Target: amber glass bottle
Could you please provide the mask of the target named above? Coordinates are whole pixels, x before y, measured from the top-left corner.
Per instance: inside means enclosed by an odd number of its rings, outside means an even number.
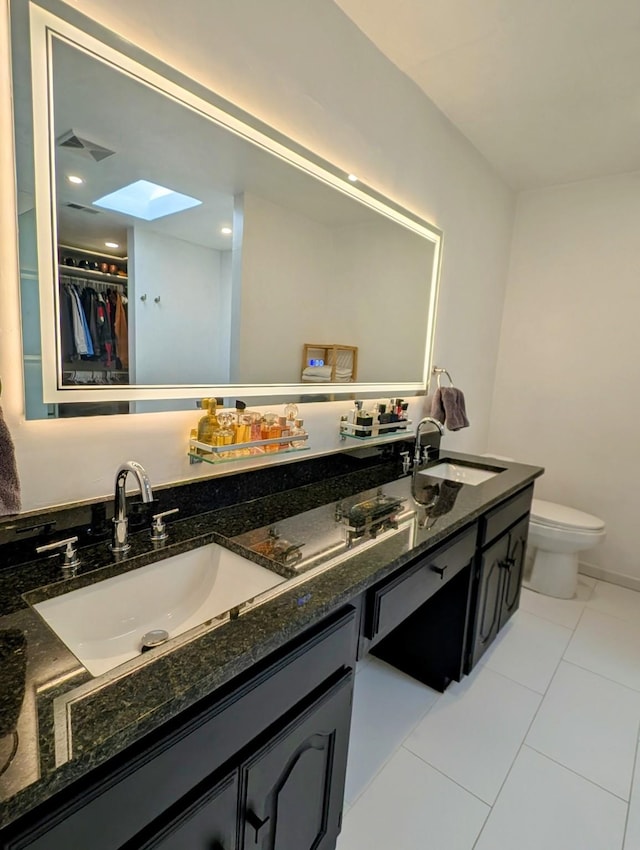
[[[209,399],[203,399],[201,405],[208,411],[201,418],[198,424],[198,441],[211,445],[215,445],[218,432],[220,431],[220,424],[216,415],[217,403],[214,397]]]

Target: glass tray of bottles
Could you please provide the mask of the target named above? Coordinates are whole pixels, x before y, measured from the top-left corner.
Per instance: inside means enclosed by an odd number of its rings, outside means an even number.
[[[303,420],[297,418],[299,408],[294,404],[285,405],[284,414],[247,410],[243,401],[236,401],[236,409],[222,409],[222,399],[210,398],[201,400],[200,405],[205,412],[198,422],[198,427],[191,430],[188,455],[192,463],[200,462],[217,463],[238,460],[256,456],[266,456],[306,450],[308,435],[303,426]]]
[[[340,419],[340,435],[342,440],[349,437],[361,440],[380,440],[380,438],[399,439],[406,437],[407,428],[413,423],[407,417],[408,404],[402,399],[391,399],[388,403],[379,402],[372,405],[361,401],[356,401],[352,410]]]

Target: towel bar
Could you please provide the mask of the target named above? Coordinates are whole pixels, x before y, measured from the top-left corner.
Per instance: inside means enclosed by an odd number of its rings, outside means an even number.
[[[437,375],[437,380],[438,388],[441,388],[441,377],[444,373],[448,379],[451,386],[454,386],[454,383],[450,374],[446,369],[433,366],[432,373]]]

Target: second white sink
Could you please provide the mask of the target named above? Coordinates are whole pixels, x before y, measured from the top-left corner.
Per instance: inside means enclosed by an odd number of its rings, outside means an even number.
[[[499,472],[484,469],[476,467],[461,465],[450,462],[445,462],[420,471],[420,473],[431,477],[435,477],[472,485],[477,485],[489,480],[499,474]]]
[[[174,638],[227,612],[285,581],[282,577],[216,544],[210,544],[39,603],[33,606],[94,677],[140,655],[141,639],[147,632],[160,629],[168,632],[170,638]]]

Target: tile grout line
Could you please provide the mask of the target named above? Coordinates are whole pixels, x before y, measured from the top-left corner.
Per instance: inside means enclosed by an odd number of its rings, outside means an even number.
[[[416,723],[412,725],[409,731],[396,748],[390,753],[370,779],[366,783],[361,790],[353,800],[349,802],[349,810],[351,810],[364,794],[393,757],[404,745],[404,743],[435,705],[443,694],[439,694],[436,698],[420,716]],[[347,765],[348,763],[348,754],[347,756]],[[425,684],[424,687],[429,688]]]
[[[517,610],[521,610],[524,612],[540,618],[546,621],[570,630],[574,631],[586,606],[593,590],[592,588],[591,591],[590,596],[582,602],[582,609],[579,614],[575,626],[569,626],[564,623],[560,623],[548,616],[545,616],[539,613],[530,611],[527,608],[521,607]],[[529,591],[532,593],[537,593],[534,591]],[[574,600],[566,600],[570,602]],[[541,595],[540,593],[535,595]]]
[[[640,688],[635,688],[627,684],[603,675],[601,672],[593,670],[575,662],[576,661],[571,661],[563,657],[562,662],[577,669],[581,670],[599,678],[608,683],[613,684],[630,692],[631,693],[636,694],[640,693]]]
[[[637,735],[636,742],[636,749],[633,768],[629,799],[626,812],[622,846],[622,850],[625,850],[629,820],[631,809],[631,802],[633,798],[636,785],[636,772],[638,767],[639,761],[640,738]],[[640,734],[640,727],[637,733]],[[630,847],[629,850],[633,850]]]
[[[483,669],[489,670],[492,673],[499,676],[512,684],[515,684],[525,689],[531,693],[543,699],[548,689],[543,692],[538,691],[530,687],[500,671],[494,669],[487,664],[483,665]],[[555,669],[554,674],[555,676]]]
[[[540,750],[530,744],[525,743],[524,746],[553,763],[564,769],[624,803],[628,806],[629,801],[615,792],[607,788],[590,778],[554,758],[547,753]]]
[[[566,654],[569,650],[576,632],[587,609],[586,605],[574,630],[574,634],[563,654],[562,658],[565,662],[585,671],[599,676],[609,682],[619,685],[637,693],[640,692],[640,688],[635,688],[627,684],[611,678],[602,674],[601,672],[595,671],[576,662],[565,658]],[[603,614],[603,612],[596,611],[596,613]],[[619,620],[622,618],[614,618],[613,619]],[[592,611],[596,609],[588,609]],[[608,615],[604,614],[604,616],[612,616]]]
[[[560,623],[552,619],[548,616],[535,612],[530,611],[523,607],[517,609],[526,613],[567,629],[573,632],[575,632],[585,610],[592,598],[597,582],[595,582],[593,586],[588,589],[588,594],[582,602],[582,607],[574,626],[569,626],[564,623]],[[544,595],[523,586],[523,588],[536,596],[540,596],[546,599],[555,597],[548,597]],[[560,599],[561,602],[581,601],[575,597],[570,600],[566,600]]]
[[[513,770],[515,763],[525,748],[535,753],[546,760],[584,780],[594,787],[623,802],[627,807],[623,839],[623,845],[626,840],[629,819],[630,805],[634,789],[640,786],[635,780],[636,769],[640,761],[640,739],[637,735],[633,770],[629,793],[629,801],[530,745],[526,741],[560,666],[563,662],[624,688],[633,693],[638,693],[640,689],[636,689],[566,659],[566,655],[587,610],[606,615],[607,613],[591,607],[587,604],[592,598],[599,582],[596,580],[587,597],[575,625],[571,627],[523,609],[524,613],[546,623],[565,629],[572,634],[554,669],[548,684],[543,692],[537,691],[501,672],[486,666],[488,670],[540,697],[540,701],[526,730],[516,753],[495,798],[494,803],[490,804],[409,748],[406,743],[417,727],[429,714],[442,695],[438,695],[411,727],[401,742],[392,752],[363,788],[354,800],[347,804],[349,813],[393,757],[401,750],[414,756],[424,764],[487,807],[485,818],[471,849],[476,848],[489,818]],[[626,618],[609,614],[613,619],[631,622]]]
[[[516,762],[525,745],[526,739],[537,717],[546,696],[556,676],[558,669],[564,658],[564,653],[570,644],[578,625],[577,623],[575,628],[571,630],[573,634],[566,647],[555,668],[543,695],[527,729],[524,734],[522,741],[499,789],[494,802],[491,808],[490,815],[493,810],[511,773]],[[489,818],[488,816],[470,850],[475,850]]]
[[[467,788],[458,781],[449,776],[441,769],[431,763],[417,753],[407,747],[404,742],[398,749],[404,749],[405,752],[416,758],[425,765],[439,774],[448,781],[455,785],[467,794],[468,794],[480,802],[491,810],[492,804],[483,799],[474,792]]]

